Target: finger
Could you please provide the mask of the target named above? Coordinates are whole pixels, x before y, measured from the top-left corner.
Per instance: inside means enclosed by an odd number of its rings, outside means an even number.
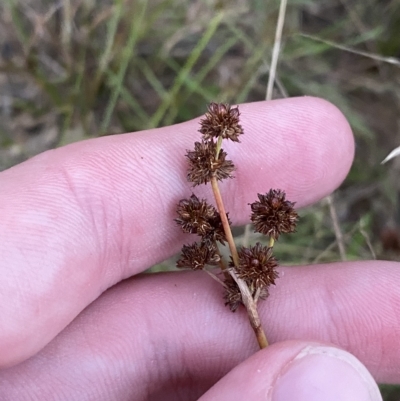
[[[19,365],[1,372],[0,377],[0,394],[11,394],[7,399],[20,401],[15,395],[40,395],[47,400],[157,400],[157,395],[163,400],[196,399],[233,368],[257,351],[257,345],[244,309],[232,314],[223,304],[221,287],[202,272],[180,272],[174,273],[139,276],[111,288],[84,311],[40,353]],[[269,298],[260,304],[261,318],[270,343],[291,340],[333,343],[353,354],[366,366],[378,382],[400,383],[400,350],[398,346],[400,331],[400,294],[397,289],[400,285],[400,271],[398,262],[355,262],[281,269],[280,277]],[[59,388],[58,395],[54,395],[54,388]]]
[[[222,401],[226,400],[232,401],[245,399],[255,401],[286,401],[290,400],[303,401],[382,401],[379,389],[371,375],[362,363],[349,353],[334,347],[320,344],[295,341],[279,343],[257,353],[236,367],[208,391],[199,401]]]
[[[104,290],[120,280],[136,273],[176,252],[184,239],[173,221],[176,201],[191,194],[192,189],[185,179],[186,164],[184,154],[198,137],[197,120],[162,129],[83,142],[45,153],[0,174],[2,224],[0,228],[0,271],[2,278],[0,285],[0,366],[15,363],[37,352]],[[264,192],[273,186],[286,190],[290,199],[302,206],[321,198],[338,186],[348,171],[353,156],[353,141],[350,129],[342,114],[331,104],[315,98],[299,98],[280,101],[255,103],[240,106],[245,133],[241,144],[228,144],[226,148],[237,166],[236,179],[222,183],[221,189],[234,223],[245,223],[249,215],[247,203],[255,200],[257,192]],[[209,189],[195,189],[200,196]]]

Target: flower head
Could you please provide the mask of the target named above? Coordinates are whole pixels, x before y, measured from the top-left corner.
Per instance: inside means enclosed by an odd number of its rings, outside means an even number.
[[[212,102],[209,106],[204,118],[200,121],[201,127],[199,131],[203,136],[203,140],[207,141],[213,138],[221,137],[224,139],[229,139],[235,142],[239,142],[239,135],[243,134],[243,129],[239,122],[239,115],[240,115],[238,107],[234,108],[227,104],[217,103]]]
[[[213,141],[207,142],[204,141],[200,142],[195,142],[195,151],[187,151],[186,157],[189,159],[189,167],[187,176],[188,181],[193,182],[193,186],[208,183],[214,175],[219,180],[230,178],[234,168],[232,161],[226,159],[227,154],[221,149],[217,160],[215,159],[216,147],[215,143]]]
[[[225,299],[225,305],[229,307],[232,312],[235,312],[237,309],[242,303],[242,297],[239,288],[236,283],[231,276],[228,276],[224,281],[225,286],[223,298]]]
[[[189,199],[183,199],[179,201],[177,208],[177,213],[179,217],[174,219],[181,228],[183,232],[188,233],[197,234],[203,237],[204,242],[214,243],[216,241],[220,241],[223,245],[226,240],[225,232],[224,232],[220,216],[215,207],[207,203],[204,199],[200,200],[194,193]]]
[[[214,243],[214,242],[218,241],[223,245],[224,245],[226,240],[226,236],[220,215],[217,211],[215,215],[215,216],[210,219],[209,222],[212,227],[212,229],[203,236],[203,241],[206,242]],[[229,225],[231,225],[231,222],[228,215],[230,213],[226,213]]]
[[[181,226],[181,227],[184,232],[198,234],[202,236],[210,232],[213,228],[209,221],[214,218],[217,212],[214,206],[208,204],[204,199],[200,200],[193,193],[190,199],[183,199],[178,202],[177,213],[179,217],[174,220]]]
[[[261,289],[275,283],[275,279],[278,277],[278,273],[275,269],[278,265],[278,263],[272,252],[272,248],[264,246],[257,242],[255,246],[243,247],[238,251],[239,261],[239,265],[236,269],[238,277],[248,282],[249,286],[254,288],[254,290]],[[230,266],[233,267],[233,262],[230,262]]]
[[[258,194],[259,202],[250,203],[252,212],[251,217],[251,221],[253,222],[255,231],[271,237],[275,240],[277,240],[281,233],[290,233],[295,231],[296,226],[298,219],[298,215],[294,208],[295,203],[285,199],[286,196],[284,191],[271,189],[269,192],[264,195]]]
[[[182,252],[180,257],[176,265],[179,268],[190,268],[194,270],[199,270],[203,269],[207,265],[217,265],[220,260],[220,257],[216,251],[216,249],[213,245],[202,243],[195,243],[190,245],[184,245],[182,248]]]

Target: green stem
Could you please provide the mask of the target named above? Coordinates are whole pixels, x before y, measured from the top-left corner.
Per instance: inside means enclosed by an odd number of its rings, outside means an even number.
[[[267,245],[271,248],[273,248],[275,240],[274,239],[271,235],[269,238],[269,245]]]
[[[221,150],[222,142],[223,139],[222,136],[219,136],[217,141],[216,148],[215,160],[218,160],[220,151]]]

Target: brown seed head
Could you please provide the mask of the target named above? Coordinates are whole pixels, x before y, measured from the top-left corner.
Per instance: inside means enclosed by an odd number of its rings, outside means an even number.
[[[203,237],[203,241],[211,244],[217,241],[221,242],[223,245],[226,240],[225,232],[224,232],[220,216],[215,207],[207,203],[205,199],[200,200],[196,195],[192,194],[191,199],[183,199],[179,201],[177,208],[177,213],[179,217],[174,219],[181,228],[183,232],[188,233],[197,234]]]
[[[223,298],[225,299],[225,305],[229,307],[232,312],[235,312],[240,305],[243,304],[242,301],[242,297],[239,288],[236,283],[231,276],[228,276],[224,281],[225,286]]]
[[[217,212],[214,206],[210,205],[204,199],[200,200],[193,193],[190,199],[183,199],[179,201],[177,208],[177,213],[179,217],[174,220],[181,226],[181,227],[184,232],[189,233],[198,234],[202,236],[213,230],[210,220],[214,218]]]
[[[245,247],[240,248],[238,252],[239,260],[239,265],[236,269],[238,277],[246,281],[254,290],[261,289],[275,283],[275,279],[278,277],[278,273],[275,269],[278,265],[278,263],[272,252],[272,248],[264,246],[257,242],[255,246]],[[231,261],[229,266],[234,267],[233,262]]]
[[[208,112],[205,113],[205,117],[200,121],[201,127],[199,131],[203,136],[203,140],[207,141],[213,138],[221,137],[224,139],[229,139],[235,142],[240,142],[238,138],[243,133],[243,129],[239,122],[239,115],[240,115],[238,107],[232,108],[229,104],[216,103],[212,102],[208,107]]]
[[[203,269],[207,265],[217,265],[220,260],[220,257],[216,251],[216,248],[212,245],[207,244],[203,243],[196,243],[189,245],[184,245],[182,248],[182,252],[180,257],[176,265],[179,268],[190,268],[194,270],[199,270]]]
[[[220,149],[218,160],[215,159],[216,147],[215,143],[213,141],[207,142],[203,141],[201,142],[195,142],[195,151],[187,151],[186,157],[189,159],[189,167],[187,177],[189,182],[193,182],[193,186],[208,183],[214,175],[219,181],[227,178],[232,178],[231,174],[235,168],[231,160],[226,160],[227,153]]]
[[[212,225],[212,230],[207,233],[203,236],[203,241],[206,242],[215,243],[213,242],[219,241],[223,246],[225,243],[225,241],[227,241],[221,218],[219,213],[216,210],[216,213],[214,217],[209,220],[211,227]],[[227,219],[230,226],[231,222],[229,218],[228,213],[226,213]]]
[[[259,202],[250,203],[252,212],[251,217],[251,221],[253,222],[255,231],[271,237],[275,240],[277,240],[281,233],[290,233],[295,231],[296,226],[298,219],[298,215],[294,208],[295,203],[285,199],[285,192],[280,190],[275,190],[271,189],[268,193],[264,195],[258,194]]]

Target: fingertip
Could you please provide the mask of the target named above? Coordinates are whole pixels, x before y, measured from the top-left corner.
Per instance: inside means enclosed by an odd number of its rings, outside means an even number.
[[[236,175],[238,181],[235,185],[250,194],[262,191],[266,188],[279,188],[285,190],[290,199],[297,202],[299,208],[313,203],[328,195],[341,184],[347,175],[354,157],[354,140],[351,128],[343,113],[333,104],[323,99],[312,97],[295,97],[297,98],[281,99],[268,102],[264,101],[240,106],[242,123],[246,129],[242,139],[243,147],[239,149],[232,145],[229,149],[229,153],[234,152],[235,163],[238,167]],[[240,167],[246,165],[246,170]]]
[[[371,375],[362,363],[349,353],[338,348],[327,346],[311,345],[306,347],[281,370],[271,393],[271,401],[285,401],[295,399],[299,401],[334,401],[338,400],[345,401],[377,401],[381,400],[379,389]]]
[[[332,346],[315,343],[310,343],[291,341],[273,345],[257,353],[236,367],[207,392],[200,400],[205,401],[218,399],[220,401],[245,399],[269,401],[288,401],[292,400],[303,401],[337,401],[378,401],[382,399],[377,385],[368,371],[355,357],[347,352]]]
[[[311,194],[318,193],[318,187],[323,188],[324,196],[328,195],[341,184],[346,177],[351,167],[354,157],[354,150],[355,150],[353,133],[348,121],[339,108],[326,100],[314,97],[305,97],[301,98],[297,98],[302,108],[297,115],[299,119],[297,126],[303,129],[297,134],[307,139],[306,144],[313,149],[310,153],[306,146],[304,154],[311,154],[314,156],[303,159],[303,168],[310,172],[311,178],[309,181],[309,186],[305,186],[301,197],[310,201],[305,204],[316,202]]]

